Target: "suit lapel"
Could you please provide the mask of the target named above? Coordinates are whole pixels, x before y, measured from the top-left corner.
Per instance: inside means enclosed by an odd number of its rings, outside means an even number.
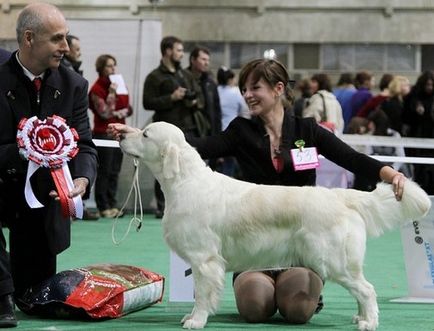
[[[7,90],[6,94],[10,106],[16,119],[17,124],[24,117],[28,118],[31,117],[31,108],[27,89],[25,85],[21,81],[17,80],[14,76],[10,76],[12,89]]]

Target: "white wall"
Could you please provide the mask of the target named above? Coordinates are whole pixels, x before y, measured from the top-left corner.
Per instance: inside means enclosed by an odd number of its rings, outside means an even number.
[[[158,65],[160,58],[159,46],[161,38],[161,22],[157,20],[86,20],[70,19],[68,22],[71,34],[76,35],[81,41],[82,60],[83,62],[81,68],[84,72],[84,76],[89,82],[89,88],[97,78],[97,74],[95,68],[95,61],[98,56],[104,54],[109,54],[115,57],[117,61],[117,73],[122,74],[124,78],[130,93],[130,102],[133,107],[134,113],[132,117],[128,119],[128,123],[135,126],[142,126],[153,113],[144,111],[142,105],[142,92],[144,79],[148,73]]]

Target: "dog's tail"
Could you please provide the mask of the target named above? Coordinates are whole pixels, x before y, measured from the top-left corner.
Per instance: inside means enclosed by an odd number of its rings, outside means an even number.
[[[369,193],[352,190],[348,190],[345,199],[347,206],[357,210],[362,216],[365,222],[368,235],[376,237],[381,235],[386,230],[394,228],[410,220],[418,220],[426,215],[429,211],[431,207],[431,201],[426,192],[415,183],[410,180],[405,180],[404,191],[401,201],[397,201],[394,194],[392,185],[384,183],[379,183],[374,191]]]

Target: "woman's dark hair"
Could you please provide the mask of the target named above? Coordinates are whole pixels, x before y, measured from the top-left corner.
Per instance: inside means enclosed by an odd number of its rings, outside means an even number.
[[[107,63],[109,59],[113,59],[115,66],[117,62],[115,58],[111,55],[107,54],[105,54],[98,56],[98,57],[95,64],[96,70],[100,76],[102,74]]]
[[[386,113],[380,108],[375,110],[368,115],[368,120],[372,121],[375,125],[375,128],[374,135],[383,136],[387,136],[387,132],[390,127],[390,122],[388,117]]]
[[[252,75],[253,82],[256,83],[262,78],[270,87],[274,87],[277,83],[282,82],[285,87],[285,102],[284,106],[289,108],[292,104],[294,98],[291,84],[294,82],[290,80],[289,75],[285,67],[279,61],[271,59],[257,59],[251,61],[244,65],[240,72],[238,85],[240,90],[242,94],[248,77]]]
[[[427,82],[431,80],[434,84],[434,75],[433,71],[429,70],[423,72],[418,78],[413,88],[416,95],[424,95],[426,94],[425,89]]]
[[[388,88],[388,87],[394,76],[391,74],[386,73],[385,75],[384,73],[380,80],[379,87],[381,91],[386,90],[384,89]]]
[[[228,85],[228,82],[229,80],[234,78],[235,76],[234,72],[231,70],[225,67],[221,67],[218,69],[217,76],[217,80],[219,85]]]
[[[330,92],[332,91],[332,85],[330,79],[328,75],[323,73],[317,73],[319,74],[314,74],[311,78],[311,80],[316,81],[318,84],[318,90],[326,90]]]

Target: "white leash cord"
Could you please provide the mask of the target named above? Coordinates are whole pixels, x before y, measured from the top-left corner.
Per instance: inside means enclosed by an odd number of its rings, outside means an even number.
[[[139,231],[142,225],[143,217],[143,210],[139,180],[139,160],[134,158],[134,164],[135,170],[133,176],[133,181],[130,189],[126,199],[119,213],[116,217],[113,222],[112,229],[112,240],[115,245],[119,245],[126,238],[130,231],[132,225],[135,224],[136,226],[136,231]],[[119,217],[123,212],[131,196],[133,190],[134,188],[134,212],[133,216],[130,221],[127,230],[123,236],[120,240],[116,240],[115,232],[116,224],[118,221]],[[140,209],[140,217],[137,217],[137,210],[138,204]]]

